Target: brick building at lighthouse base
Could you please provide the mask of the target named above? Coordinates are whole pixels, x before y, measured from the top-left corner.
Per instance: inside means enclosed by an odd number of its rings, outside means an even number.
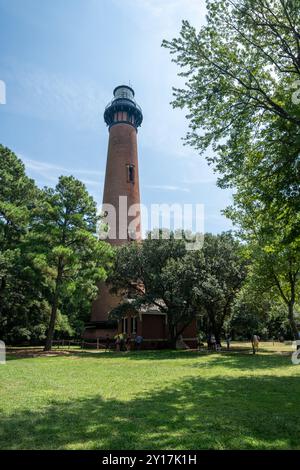
[[[101,345],[104,345],[108,336],[113,340],[118,335],[130,336],[133,341],[136,335],[142,336],[143,340],[141,347],[143,349],[166,349],[171,347],[169,336],[167,320],[166,314],[161,312],[158,308],[152,307],[146,307],[140,309],[138,313],[128,313],[123,318],[118,321],[96,322],[91,322],[86,325],[85,334],[85,339],[94,341],[98,339]],[[181,332],[181,343],[189,348],[197,348],[197,320],[196,318]],[[180,325],[177,327],[179,332]]]
[[[151,307],[146,307],[148,308],[141,309],[138,315],[134,314],[129,314],[120,321],[118,323],[118,333],[129,335],[132,339],[136,335],[142,336],[143,340],[142,345],[142,349],[164,349],[172,347],[169,340],[169,335],[167,321],[167,316],[158,309]],[[178,343],[179,347],[197,348],[197,321],[195,318],[183,331],[181,335],[181,339]]]

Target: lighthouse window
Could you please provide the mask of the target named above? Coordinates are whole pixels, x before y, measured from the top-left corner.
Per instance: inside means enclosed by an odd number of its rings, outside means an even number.
[[[130,89],[125,86],[126,87],[118,87],[115,91],[114,96],[119,99],[122,98],[129,99],[133,99],[133,93]]]
[[[130,164],[131,165],[127,165],[127,173],[128,171],[127,177],[127,181],[130,183],[134,183],[135,176],[134,172],[135,174],[135,169],[134,165]]]

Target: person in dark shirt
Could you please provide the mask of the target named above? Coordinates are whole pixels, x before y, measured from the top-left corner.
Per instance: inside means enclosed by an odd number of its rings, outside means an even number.
[[[140,350],[141,348],[142,343],[143,341],[143,337],[139,335],[138,334],[135,338],[135,341],[137,350]]]

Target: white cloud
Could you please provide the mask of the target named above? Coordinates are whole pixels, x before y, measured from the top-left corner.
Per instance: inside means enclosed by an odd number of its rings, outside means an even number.
[[[50,73],[33,65],[21,65],[11,64],[8,78],[14,85],[14,93],[11,97],[10,104],[10,109],[17,114],[19,114],[45,120],[69,122],[74,129],[86,129],[95,130],[99,128],[99,110],[103,110],[110,98],[111,90],[105,91],[98,84],[88,79],[80,79],[76,80],[56,73]]]
[[[104,173],[99,171],[94,171],[82,169],[66,168],[62,166],[48,163],[36,160],[21,157],[24,163],[26,168],[32,176],[37,176],[42,177],[44,181],[57,182],[59,176],[63,174],[64,175],[73,175],[81,181],[88,186],[97,186],[99,187],[103,179]],[[91,178],[94,175],[95,179]]]
[[[6,104],[6,85],[4,81],[0,80],[0,105],[2,105]]]
[[[191,191],[187,188],[181,187],[181,186],[163,185],[145,185],[145,188],[154,189],[165,191],[178,191],[185,192],[189,192]]]

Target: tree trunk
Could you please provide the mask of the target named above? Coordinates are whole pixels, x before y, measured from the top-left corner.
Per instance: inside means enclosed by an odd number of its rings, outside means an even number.
[[[52,343],[54,332],[57,314],[57,306],[58,302],[57,293],[55,293],[52,306],[51,309],[51,314],[49,326],[47,334],[46,342],[45,344],[44,351],[50,351],[52,347]]]
[[[179,336],[176,333],[176,329],[175,325],[171,324],[168,325],[169,333],[170,344],[173,349],[176,349],[177,336]]]
[[[214,333],[216,341],[216,345],[219,345],[221,348],[221,331],[217,328],[215,328],[215,332]]]
[[[4,292],[5,294],[6,280],[4,276],[0,281],[0,315],[2,314],[3,304]]]
[[[51,310],[51,314],[49,326],[48,330],[45,344],[44,351],[50,351],[52,347],[52,344],[55,326],[57,314],[59,295],[59,291],[62,280],[63,270],[62,262],[63,261],[59,260],[58,267],[58,274],[57,274],[55,290],[52,303]]]
[[[215,315],[216,317],[216,314],[212,309],[209,316],[210,321],[211,331],[211,332],[214,336],[216,341],[215,345],[219,345],[221,348],[221,329],[218,324],[217,326]]]
[[[299,339],[299,335],[297,326],[295,321],[294,314],[294,303],[292,302],[291,301],[288,305],[288,317],[290,325],[294,339],[297,340]]]
[[[277,286],[283,299],[288,307],[288,318],[290,326],[294,339],[297,340],[299,339],[298,329],[295,321],[294,314],[294,307],[296,295],[296,290],[297,274],[299,273],[294,273],[290,271],[288,272],[290,287],[290,293],[291,291],[290,299],[285,295],[282,289],[279,281],[275,274],[274,273],[274,278]]]

